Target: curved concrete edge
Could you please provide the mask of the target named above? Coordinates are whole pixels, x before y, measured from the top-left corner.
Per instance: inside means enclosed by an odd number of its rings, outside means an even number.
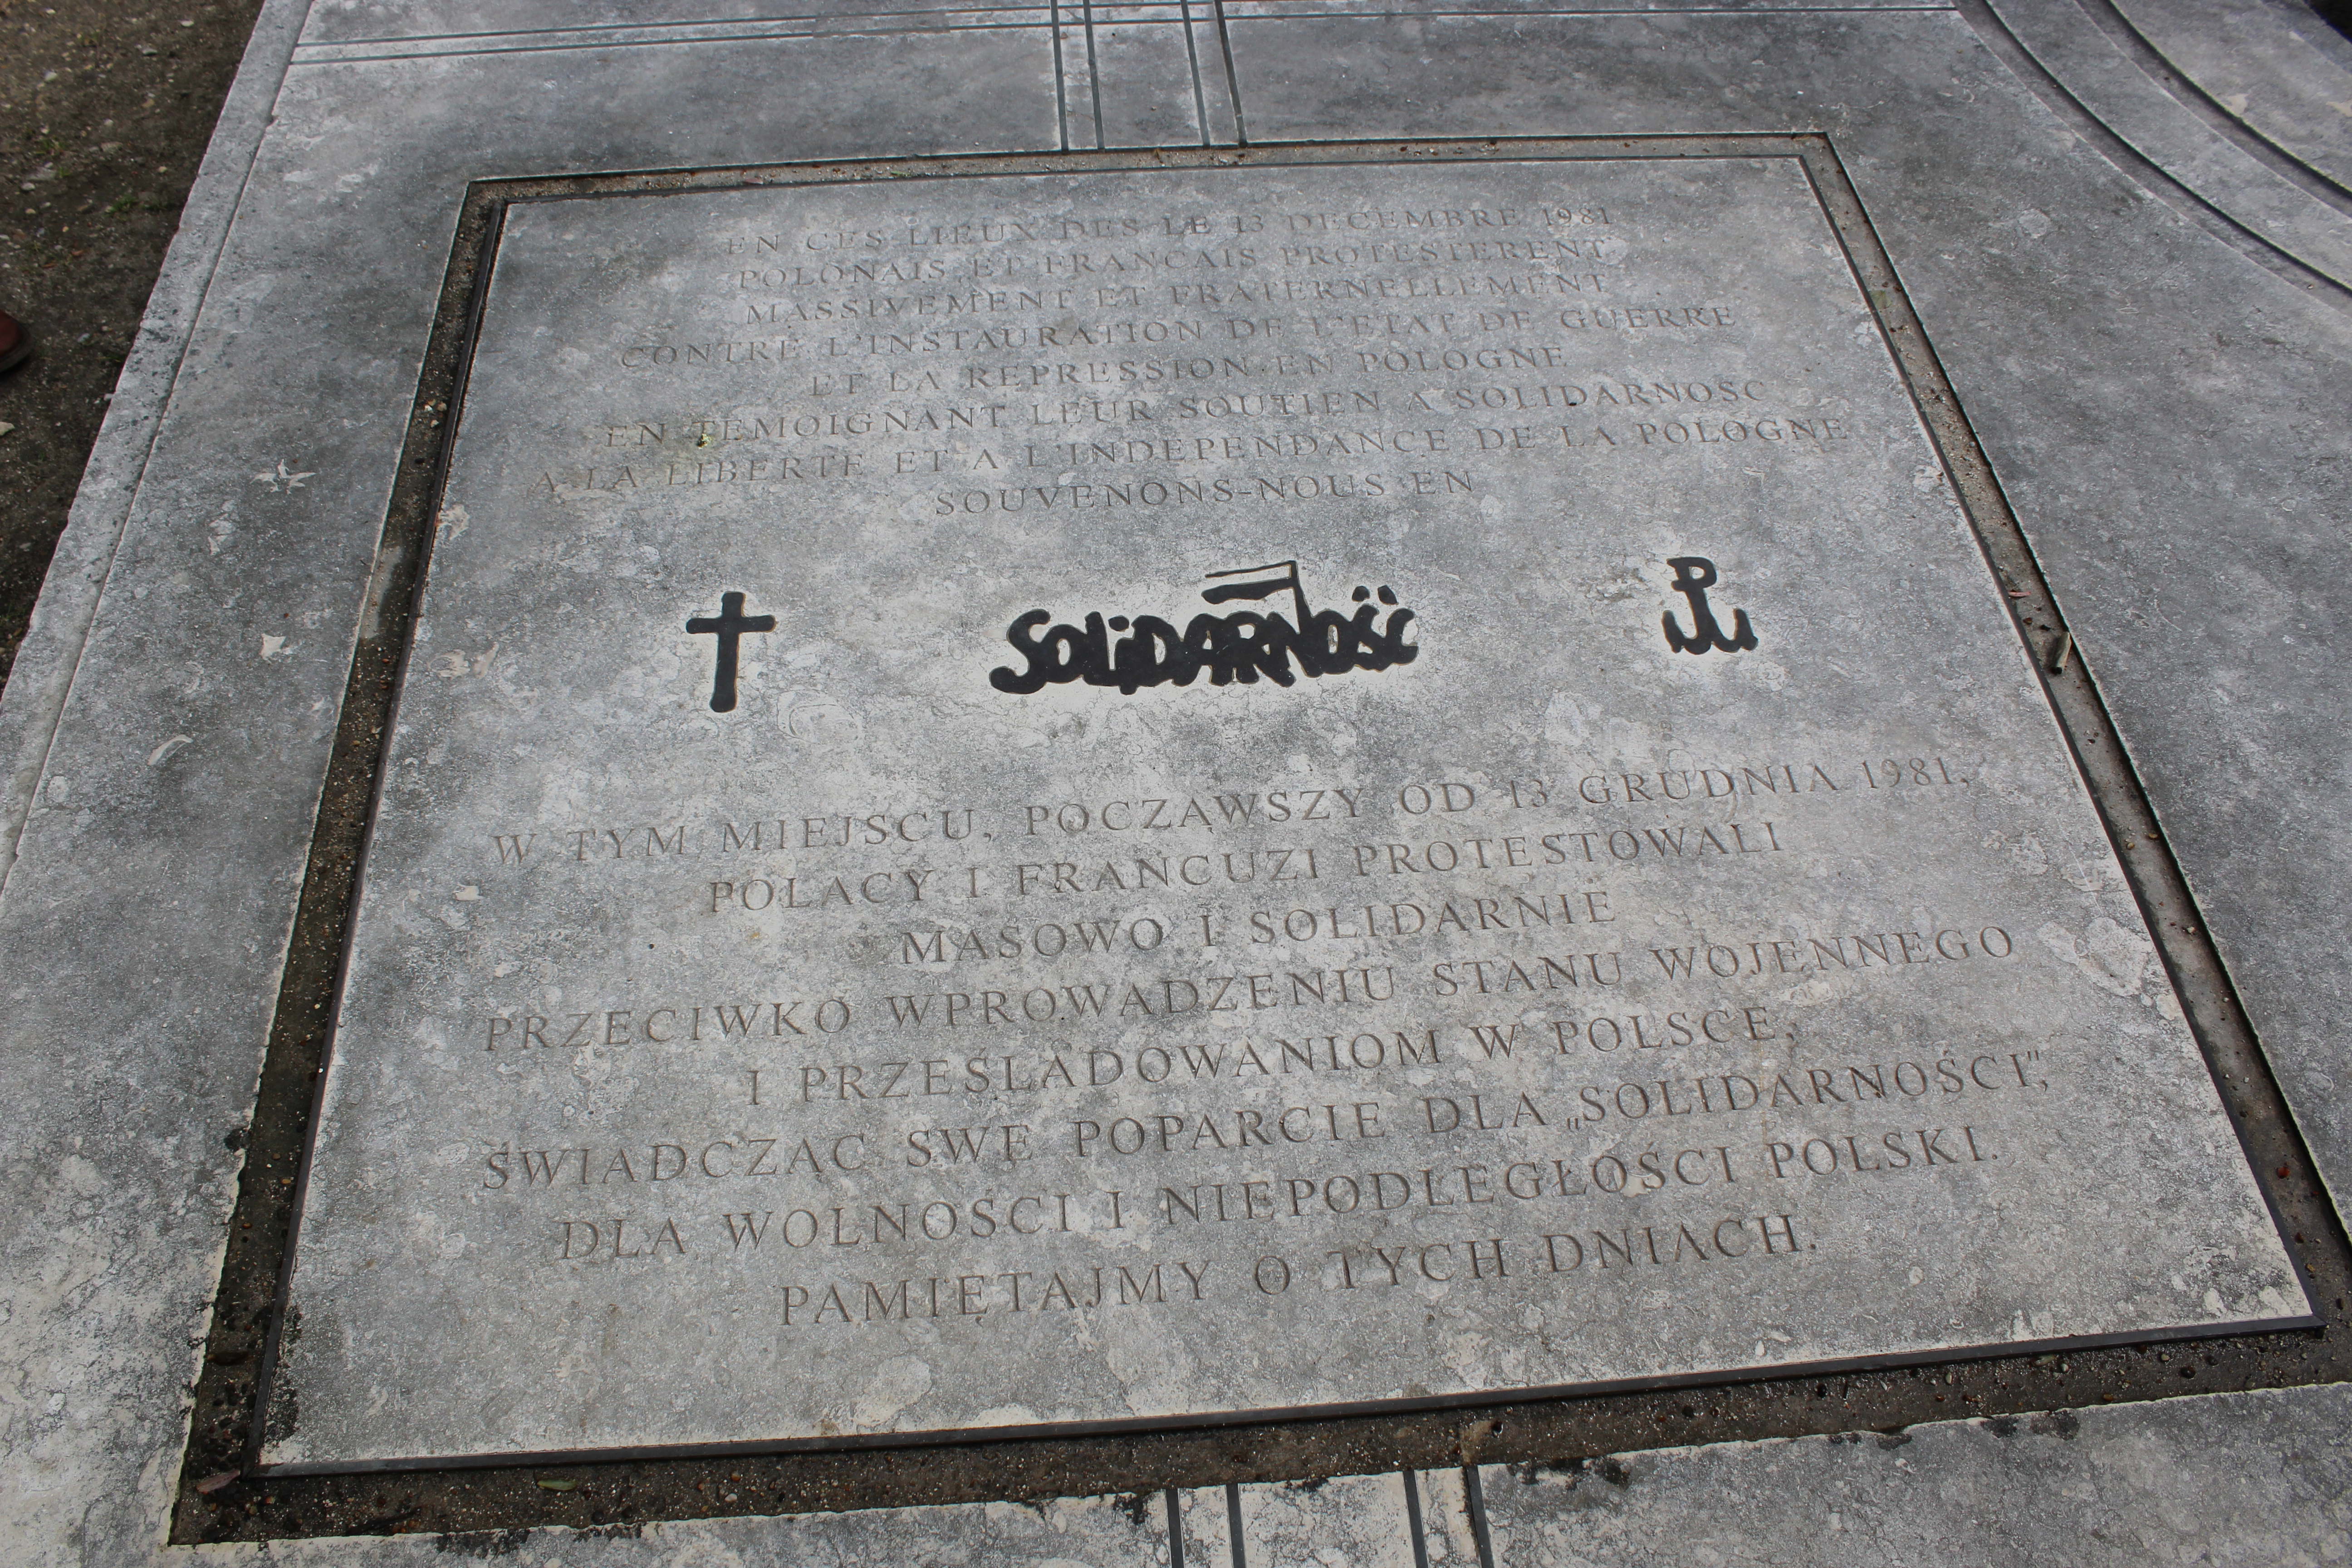
[[[48,751],[162,423],[310,6],[309,0],[266,0],[213,132],[112,396],[0,700],[0,898],[4,896]]]
[[[2086,113],[2148,163],[2258,241],[2343,289],[2352,289],[2352,216],[2321,176],[2240,127],[2231,135],[2179,99],[2148,68],[2166,74],[2161,60],[2103,0],[1981,0],[1981,9]],[[2101,26],[2101,11],[2116,32]]]
[[[2205,0],[2110,0],[2117,16],[2216,111],[2342,192],[2352,186],[2352,44],[2296,0],[2244,0],[2226,6]]]

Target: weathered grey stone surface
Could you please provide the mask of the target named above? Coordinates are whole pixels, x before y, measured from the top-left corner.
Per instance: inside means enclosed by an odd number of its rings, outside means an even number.
[[[2277,0],[2235,6],[2211,6],[2190,0],[2120,0],[2116,9],[2190,88],[2265,140],[2340,187],[2352,186],[2352,46],[2302,5]]]
[[[532,1568],[707,1568],[710,1565],[773,1564],[778,1568],[1163,1568],[1170,1563],[1165,1493],[1142,1496],[907,1509],[584,1531],[489,1531],[435,1538],[282,1542],[263,1553],[215,1548],[173,1554],[178,1560],[208,1563],[224,1560],[375,1568],[394,1564],[444,1564],[478,1560]],[[1218,1534],[1197,1534],[1187,1506],[1186,1568],[1225,1568],[1222,1527],[1200,1521]],[[1222,1511],[1223,1493],[1190,1493]]]
[[[1788,157],[1082,174],[533,204],[506,220],[385,777],[302,1218],[268,1458],[288,1465],[1067,1423],[1339,1405],[2299,1316],[2303,1297],[1979,552],[1801,166]],[[1035,646],[1046,624],[1150,614],[1198,647],[1207,575],[1257,583],[1242,612],[1384,639],[1339,668],[1202,667],[1126,691]],[[1697,624],[1671,583],[1701,568],[1745,643],[1691,656],[1661,628]],[[719,595],[766,619],[714,687]],[[746,1385],[742,1361],[799,1369]]]
[[[2352,286],[2352,229],[2342,193],[2315,189],[2216,129],[2150,76],[2130,51],[2138,42],[2118,20],[2113,23],[2123,37],[2113,36],[2076,0],[1994,0],[1994,9],[2034,54],[2093,114],[2198,195],[2284,251],[2341,285]]]
[[[1413,1568],[1416,1558],[1412,1510],[1406,1500],[1407,1478],[1394,1474],[1339,1478],[1290,1485],[1253,1485],[1235,1488],[1244,1561],[1271,1564],[1344,1561],[1353,1568]],[[1188,1495],[1207,1500],[1217,1494],[1198,1491]]]
[[[2219,1396],[1919,1426],[1893,1436],[1874,1433],[1666,1451],[1585,1463],[1580,1470],[1484,1468],[1482,1477],[1498,1568],[1830,1567],[1893,1563],[2042,1565],[2176,1563],[2303,1566],[2342,1563],[2352,1551],[2352,1469],[2344,1389],[2328,1387]]]
[[[1468,1508],[1464,1470],[1340,1476],[1297,1482],[1250,1484],[1180,1492],[1186,1563],[1202,1568],[1224,1568],[1230,1563],[1275,1568],[1310,1564],[1338,1568],[1416,1568],[1421,1563],[1474,1566],[1482,1563]],[[1240,1552],[1234,1551],[1233,1520],[1240,1519]],[[1507,1478],[1508,1472],[1489,1467],[1489,1478]]]
[[[414,366],[461,182],[486,174],[1056,144],[1051,36],[1042,28],[952,38],[951,68],[916,73],[884,113],[848,64],[903,58],[851,37],[295,68],[279,87],[245,195],[208,178],[205,198],[238,203],[216,269],[197,246],[173,276],[205,301],[194,317],[150,319],[180,369],[117,401],[108,458],[140,472],[138,419],[158,430],[116,550],[75,525],[97,601],[89,636],[27,643],[0,710],[15,755],[49,759],[0,911],[0,940],[14,961],[6,1024],[10,1286],[1,1512],[20,1561],[126,1563],[157,1559],[192,1375],[236,1165],[220,1141],[244,1116],[325,751],[323,723],[272,744],[252,715],[331,711],[354,629]],[[1590,23],[1570,18],[1234,23],[1251,134],[1564,133],[1815,127],[1832,134],[2042,555],[2332,1183],[2352,1182],[2352,1128],[2340,1107],[2347,973],[2332,893],[2352,868],[2338,776],[2344,685],[2327,641],[2347,590],[2310,541],[2344,506],[2341,396],[2348,333],[2330,295],[2285,284],[2105,163],[2082,140],[2097,128],[2010,74],[1951,12],[1872,16],[1757,13]],[[777,1527],[752,1522],[721,1531],[656,1529],[642,1542],[541,1540],[561,1561],[778,1558]],[[446,1560],[427,1542],[278,1548],[281,1561]],[[299,551],[294,574],[244,571],[253,551]],[[2195,1443],[2256,1429],[2227,1402]],[[2282,1532],[2325,1516],[2281,1493]],[[2168,1423],[2131,1409],[2154,1453],[2167,1454]],[[258,661],[261,636],[286,637],[295,662]],[[257,47],[257,89],[279,74]],[[685,92],[698,118],[662,113]]]
[[[118,550],[163,418],[253,163],[306,6],[285,0],[265,7],[228,97],[127,360],[0,704],[0,890],[5,889],[67,692]]]

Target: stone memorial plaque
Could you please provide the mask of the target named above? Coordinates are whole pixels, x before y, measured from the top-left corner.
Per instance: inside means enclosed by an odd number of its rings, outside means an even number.
[[[265,1458],[302,1466],[1203,1419],[2298,1321],[2308,1306],[1979,547],[1833,227],[1795,159],[1496,160],[848,182],[515,205],[497,246],[371,844],[301,1214]]]

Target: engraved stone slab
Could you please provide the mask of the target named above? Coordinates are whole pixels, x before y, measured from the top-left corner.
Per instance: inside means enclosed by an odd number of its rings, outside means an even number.
[[[267,1457],[292,1466],[1188,1418],[2295,1320],[2308,1308],[1928,435],[1800,165],[1770,158],[1240,168],[851,183],[517,206],[499,247],[385,778],[302,1215]]]

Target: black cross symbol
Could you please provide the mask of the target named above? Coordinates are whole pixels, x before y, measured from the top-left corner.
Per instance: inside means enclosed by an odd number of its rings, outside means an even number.
[[[685,624],[689,634],[716,634],[719,639],[715,677],[710,704],[713,711],[727,712],[736,708],[739,639],[741,633],[773,631],[777,623],[772,614],[747,617],[741,613],[746,595],[740,592],[722,593],[720,614],[715,617],[696,616]]]

